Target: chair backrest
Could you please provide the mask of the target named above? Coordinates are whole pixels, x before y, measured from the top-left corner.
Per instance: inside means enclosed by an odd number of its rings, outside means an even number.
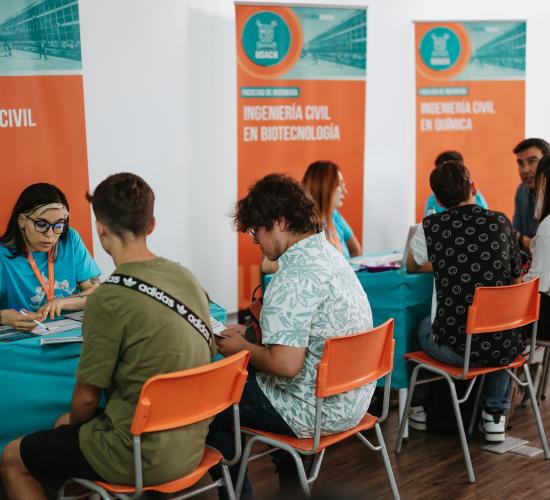
[[[141,390],[130,431],[135,436],[148,432],[160,431],[185,426],[204,420],[217,414],[230,406],[239,402],[247,377],[246,367],[250,356],[249,351],[244,351],[216,362],[194,368],[155,376],[146,381]]]
[[[316,392],[317,397],[321,398],[345,392],[362,386],[379,379],[389,373],[393,367],[393,338],[394,322],[392,318],[381,325],[365,332],[357,334],[330,338],[325,341],[323,355],[318,365]]]
[[[516,328],[538,321],[540,299],[539,292],[539,278],[530,281],[515,285],[496,287],[476,287],[472,304],[468,310],[466,333],[471,335],[476,334],[495,332]]]

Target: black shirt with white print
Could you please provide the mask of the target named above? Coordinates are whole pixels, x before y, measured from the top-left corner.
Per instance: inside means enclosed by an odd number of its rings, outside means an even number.
[[[513,279],[521,275],[521,261],[519,245],[513,234],[510,221],[503,213],[487,210],[472,204],[457,207],[424,218],[423,225],[429,260],[432,264],[434,273],[437,303],[436,315],[432,325],[432,330],[436,343],[450,346],[457,353],[464,357],[466,335],[465,333],[468,307],[472,304],[475,288],[481,286],[502,286],[511,284]],[[497,366],[509,364],[526,347],[520,331],[508,330],[503,332],[472,335],[470,363],[479,366]]]

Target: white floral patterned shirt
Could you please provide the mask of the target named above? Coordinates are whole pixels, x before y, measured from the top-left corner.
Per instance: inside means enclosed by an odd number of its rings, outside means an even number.
[[[279,271],[275,274],[266,291],[260,320],[263,343],[267,345],[281,345],[306,348],[304,366],[298,375],[293,378],[285,378],[257,372],[257,381],[270,402],[298,437],[311,437],[314,431],[316,398],[315,393],[317,366],[322,355],[325,340],[331,337],[362,332],[372,327],[372,313],[367,296],[349,263],[325,238],[322,232],[304,239],[293,245],[278,259]],[[368,409],[375,387],[375,382],[346,393],[325,398],[323,406],[322,431],[326,434],[342,431],[357,425]]]

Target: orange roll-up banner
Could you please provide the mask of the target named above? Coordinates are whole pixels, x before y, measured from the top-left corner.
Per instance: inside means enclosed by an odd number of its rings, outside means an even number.
[[[362,235],[364,136],[366,76],[366,9],[277,6],[238,4],[236,10],[237,59],[238,171],[238,198],[245,196],[251,184],[272,172],[288,173],[300,181],[309,164],[317,160],[330,160],[339,165],[345,178],[348,191],[342,213],[360,241]],[[246,234],[238,234],[239,310],[250,304],[252,291],[260,282],[261,251]]]
[[[4,232],[9,215],[20,192],[28,185],[39,182],[53,183],[64,192],[70,205],[70,223],[80,234],[88,249],[92,250],[90,207],[84,196],[89,186],[88,175],[78,4],[73,0],[59,0],[55,3],[43,0],[30,3],[23,0],[14,0],[0,6],[0,148],[2,152],[2,195],[0,203],[0,232]]]
[[[502,21],[470,22],[417,22],[415,27],[416,75],[416,221],[422,220],[426,201],[431,192],[428,179],[437,155],[446,150],[455,150],[461,153],[478,190],[486,200],[489,208],[504,212],[511,218],[513,214],[514,194],[520,181],[512,149],[524,137],[525,119],[525,54],[526,22]]]

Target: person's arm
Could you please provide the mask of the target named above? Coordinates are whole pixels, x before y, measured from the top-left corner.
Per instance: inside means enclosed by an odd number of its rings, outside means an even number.
[[[53,319],[61,314],[62,310],[71,311],[76,311],[83,310],[88,296],[90,294],[99,286],[99,278],[92,278],[94,279],[89,279],[79,284],[80,292],[72,296],[56,298],[48,302],[41,307],[38,312],[45,318],[49,314],[51,319]]]
[[[407,256],[407,260],[406,264],[407,272],[415,274],[418,273],[424,273],[433,272],[433,268],[431,263],[429,262],[419,265],[415,260],[412,252],[410,251]]]
[[[269,374],[286,378],[293,378],[300,372],[304,365],[305,353],[306,347],[294,347],[279,345],[264,346],[250,343],[243,337],[237,333],[232,331],[224,331],[224,339],[216,338],[218,350],[222,355],[227,356],[245,350],[250,351],[250,364],[257,370],[263,373]]]
[[[43,320],[44,318],[43,314],[29,312],[24,315],[13,309],[0,310],[0,325],[10,326],[18,330],[25,331],[33,330],[37,326],[34,320]]]
[[[428,251],[424,231],[422,224],[419,224],[410,242],[410,247],[408,251],[406,262],[406,268],[409,273],[425,273],[433,271],[432,265],[429,261],[428,256]]]
[[[268,259],[265,255],[262,259],[261,265],[261,269],[264,274],[273,274],[277,272],[278,270],[278,265],[277,261],[272,261]]]
[[[96,411],[100,398],[100,389],[93,385],[82,383],[77,383],[74,390],[71,403],[70,424],[75,424],[87,422],[95,416]]]
[[[347,239],[345,243],[347,246],[351,257],[362,255],[362,247],[358,240],[353,233],[350,238]]]

